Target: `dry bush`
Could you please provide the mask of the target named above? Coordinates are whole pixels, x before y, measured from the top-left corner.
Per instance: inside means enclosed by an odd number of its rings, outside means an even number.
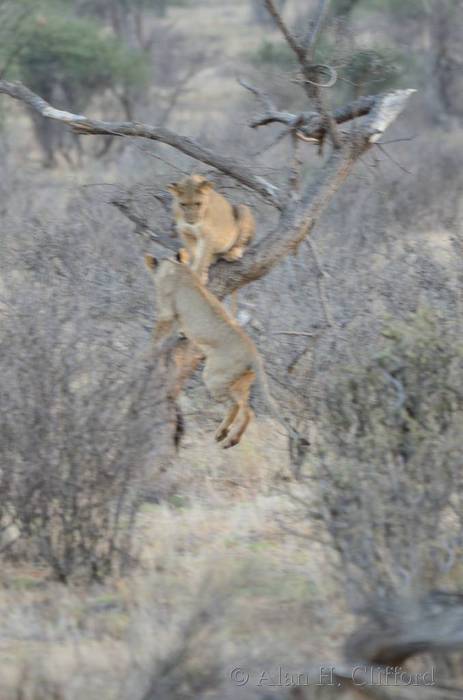
[[[446,685],[461,682],[461,658],[454,655],[461,647],[461,604],[463,536],[462,531],[463,482],[461,476],[461,427],[463,415],[463,348],[456,323],[446,317],[421,308],[405,320],[383,323],[382,339],[376,351],[353,357],[353,364],[341,366],[330,377],[326,376],[322,400],[316,406],[318,432],[304,489],[293,489],[292,500],[305,524],[297,533],[322,545],[325,559],[324,576],[333,580],[356,618],[357,632],[346,640],[345,655],[348,663],[364,660],[366,665],[401,667],[410,655],[429,654],[412,661],[410,671],[436,671],[437,682]],[[364,697],[377,697],[373,688]],[[311,691],[296,697],[312,698]]]
[[[21,313],[21,322],[7,323],[0,350],[3,357],[10,353],[8,376],[2,387],[2,409],[4,414],[1,426],[2,482],[7,487],[2,493],[2,507],[9,523],[32,545],[36,555],[48,563],[61,581],[82,569],[94,578],[101,578],[130,554],[130,540],[138,503],[141,471],[153,425],[149,418],[152,397],[146,396],[150,389],[147,367],[140,362],[116,367],[116,358],[94,345],[85,330],[85,319],[71,313],[66,318],[48,302],[48,308],[23,299],[28,313]]]
[[[156,446],[164,416],[162,400],[158,388],[162,378],[149,351],[149,336],[137,305],[137,291],[143,286],[123,270],[133,263],[113,233],[111,258],[107,261],[97,249],[105,243],[97,238],[88,220],[73,229],[59,225],[45,232],[37,223],[35,229],[6,236],[6,254],[1,276],[5,292],[2,298],[3,330],[0,342],[0,362],[2,366],[0,456],[1,515],[9,554],[46,562],[62,582],[79,573],[97,579],[127,563],[130,557],[133,528],[148,460],[155,462]],[[99,231],[103,239],[110,231],[104,227]]]
[[[320,420],[322,431],[315,473],[316,508],[342,563],[342,578],[352,605],[364,605],[366,600],[392,599],[399,590],[413,592],[416,597],[449,578],[453,586],[458,585],[461,574],[457,565],[462,551],[461,520],[463,489],[459,443],[463,413],[463,351],[456,332],[428,312],[420,311],[407,322],[393,323],[384,330],[383,350],[361,366],[345,369],[328,383],[326,391],[326,409]]]

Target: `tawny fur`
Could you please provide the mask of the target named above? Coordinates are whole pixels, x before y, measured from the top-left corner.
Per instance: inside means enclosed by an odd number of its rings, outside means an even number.
[[[229,403],[229,411],[216,432],[216,440],[221,441],[224,449],[238,444],[252,416],[249,401],[250,389],[257,376],[263,396],[273,414],[281,421],[277,408],[268,391],[262,360],[253,342],[233,319],[229,317],[225,308],[217,298],[203,286],[197,275],[186,265],[170,259],[158,263],[155,258],[147,254],[144,262],[153,274],[156,291],[156,302],[158,310],[158,320],[154,333],[154,340],[157,345],[175,329],[180,330],[199,348],[205,358],[203,379],[212,398]]]
[[[193,270],[200,276],[203,283],[207,283],[208,269],[219,256],[228,261],[238,261],[255,235],[255,223],[253,215],[249,207],[245,205],[233,205],[224,197],[213,189],[213,185],[200,175],[192,175],[177,183],[172,183],[168,188],[174,199],[173,210],[177,230],[185,246],[181,253],[182,261],[189,264]]]

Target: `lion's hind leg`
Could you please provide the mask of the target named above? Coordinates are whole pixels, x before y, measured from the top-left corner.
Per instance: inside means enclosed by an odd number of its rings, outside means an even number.
[[[226,416],[218,428],[215,435],[215,439],[219,442],[226,438],[228,434],[231,425],[235,419],[239,408],[238,404],[234,403],[229,410]]]
[[[255,221],[251,209],[246,205],[241,204],[232,206],[238,232],[236,240],[231,249],[221,256],[227,261],[233,262],[242,258],[246,248],[251,242],[255,235]]]
[[[237,408],[235,415],[231,423],[228,427],[228,433],[221,446],[226,449],[238,444],[252,417],[253,413],[249,406],[249,399],[250,389],[255,379],[255,372],[250,370],[246,372],[238,379],[231,384],[229,390]]]

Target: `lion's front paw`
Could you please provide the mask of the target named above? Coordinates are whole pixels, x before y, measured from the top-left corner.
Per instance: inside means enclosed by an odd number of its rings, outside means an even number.
[[[236,246],[238,247],[233,248],[229,251],[223,256],[226,261],[232,262],[240,260],[243,256],[244,250],[244,248],[240,246]]]

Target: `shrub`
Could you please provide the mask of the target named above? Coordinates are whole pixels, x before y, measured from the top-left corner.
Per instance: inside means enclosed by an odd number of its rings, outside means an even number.
[[[103,260],[97,246],[111,247],[100,238],[112,235],[100,226],[98,241],[91,227],[67,225],[46,235],[36,223],[34,235],[20,233],[15,243],[11,236],[5,242],[6,258],[0,272],[5,291],[1,300],[2,328],[0,343],[0,365],[2,373],[0,439],[0,526],[6,527],[7,555],[48,565],[59,580],[66,581],[74,575],[96,580],[125,568],[133,556],[132,537],[148,462],[152,463],[159,436],[160,380],[154,362],[144,349],[144,340],[148,348],[148,334],[132,320],[140,310],[133,305],[139,294],[130,288],[129,272],[131,260],[125,240],[119,242],[113,229],[111,261]],[[23,251],[18,258],[16,245]]]
[[[71,575],[82,574],[89,578],[98,579],[127,565],[131,554],[131,538],[140,497],[140,490],[150,432],[153,428],[149,416],[150,396],[149,367],[129,360],[126,365],[116,368],[111,366],[114,356],[90,342],[85,331],[85,321],[58,313],[53,321],[50,316],[58,308],[47,299],[50,310],[33,306],[31,313],[18,315],[14,324],[7,323],[0,347],[2,357],[12,353],[8,377],[2,386],[2,420],[0,430],[0,488],[3,525],[13,527],[19,538],[9,552],[47,563],[60,581],[67,581]]]
[[[463,416],[463,350],[459,339],[438,319],[428,312],[420,311],[406,323],[392,323],[384,331],[383,351],[361,367],[346,369],[326,389],[326,407],[322,419],[322,436],[316,467],[316,507],[343,565],[343,579],[347,582],[350,599],[358,602],[374,592],[375,597],[392,596],[399,589],[409,589],[419,593],[442,582],[442,577],[450,575],[461,553],[461,520],[463,493],[461,474],[461,427]]]

